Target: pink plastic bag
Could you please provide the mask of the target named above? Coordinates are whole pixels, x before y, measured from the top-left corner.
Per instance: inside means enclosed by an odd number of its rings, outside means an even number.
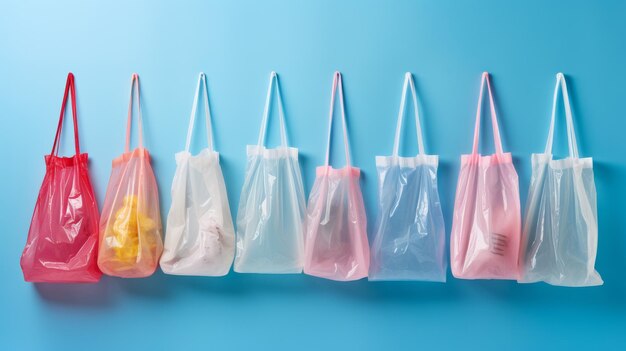
[[[98,211],[88,171],[88,154],[80,152],[77,119],[75,91],[73,74],[69,73],[67,79],[59,122],[51,154],[46,156],[46,172],[35,207],[27,240],[20,262],[25,280],[29,282],[89,283],[99,281],[101,273],[97,266]],[[68,97],[68,91],[71,95],[76,155],[72,157],[59,157],[58,152],[65,108]]]
[[[98,259],[98,265],[105,274],[127,278],[145,277],[153,274],[156,269],[163,247],[161,235],[162,231],[157,184],[150,163],[150,157],[148,151],[143,148],[142,135],[142,125],[139,89],[139,82],[137,74],[133,74],[131,82],[131,96],[129,107],[125,153],[113,161],[112,170],[107,190],[100,226],[100,247]],[[129,148],[132,111],[132,91],[135,82],[137,83],[135,92],[137,100],[139,139],[139,147],[131,152]]]
[[[316,171],[316,179],[309,198],[305,223],[306,232],[305,241],[305,263],[304,270],[306,274],[339,281],[357,280],[366,277],[368,273],[370,256],[366,229],[367,225],[364,205],[359,183],[360,169],[351,166],[346,124],[341,75],[337,71],[334,76],[329,117],[329,129],[328,146],[325,166],[318,167]],[[338,88],[339,92],[343,126],[346,166],[340,169],[336,169],[329,166],[330,144],[335,96]]]
[[[482,78],[481,87],[477,111],[472,154],[462,156],[456,195],[450,247],[452,272],[455,277],[467,279],[517,279],[519,275],[517,266],[521,232],[521,222],[518,177],[513,165],[511,154],[503,152],[488,73],[484,72]],[[488,156],[478,155],[478,146],[482,101],[485,82],[487,83],[496,153]]]

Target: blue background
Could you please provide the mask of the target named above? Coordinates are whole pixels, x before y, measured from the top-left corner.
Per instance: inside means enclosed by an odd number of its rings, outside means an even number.
[[[45,1],[5,0],[0,5],[0,147],[4,152],[0,190],[0,222],[3,234],[0,246],[0,341],[5,349],[170,349],[177,346],[211,349],[278,349],[469,348],[505,349],[625,347],[626,309],[624,199],[626,195],[624,89],[622,83],[626,78],[626,1],[273,1]],[[123,152],[130,73],[140,73],[146,144],[151,152],[160,189],[163,219],[170,203],[169,189],[175,168],[174,153],[182,150],[198,71],[207,73],[216,137],[234,216],[244,176],[245,145],[256,143],[270,70],[279,72],[291,144],[299,148],[307,195],[314,180],[314,167],[323,163],[332,72],[343,71],[354,164],[363,168],[362,184],[371,230],[377,210],[377,185],[374,156],[390,154],[404,71],[414,72],[420,96],[427,152],[440,155],[439,185],[448,234],[460,155],[471,151],[475,107],[481,71],[491,71],[505,148],[513,153],[524,207],[530,174],[530,153],[544,150],[556,72],[564,71],[569,81],[581,155],[594,157],[600,232],[597,265],[606,285],[582,289],[560,288],[542,284],[522,285],[506,281],[460,281],[449,276],[447,284],[405,282],[375,283],[364,281],[338,283],[301,275],[282,276],[230,274],[223,278],[173,277],[158,273],[147,279],[125,280],[105,277],[96,285],[34,285],[23,282],[19,261],[44,170],[43,156],[51,149],[67,71],[75,72],[82,148],[91,155],[91,171],[98,200],[102,204],[112,159]],[[416,153],[412,124],[408,123],[403,154]],[[565,152],[564,123],[560,114],[557,151]],[[204,147],[202,125],[197,125],[193,149]],[[65,129],[63,153],[72,154],[70,127]],[[333,162],[343,163],[341,145],[335,143]],[[486,152],[492,150],[489,134],[485,134]],[[278,143],[277,132],[271,133],[270,145]]]

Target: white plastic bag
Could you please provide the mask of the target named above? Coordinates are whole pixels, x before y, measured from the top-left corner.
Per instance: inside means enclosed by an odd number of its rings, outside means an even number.
[[[304,191],[298,159],[298,149],[287,146],[287,142],[282,101],[276,73],[272,71],[270,79],[258,145],[249,145],[247,149],[248,158],[245,179],[240,200],[237,219],[237,240],[234,270],[241,273],[301,273],[303,266],[303,222],[305,211]],[[275,82],[279,114],[281,142],[281,147],[269,149],[264,146],[274,84]]]
[[[392,156],[376,156],[376,163],[379,179],[379,214],[372,246],[369,280],[417,280],[446,282],[445,227],[437,187],[438,155],[425,155],[419,117],[416,93],[411,73],[406,72]],[[408,85],[411,89],[414,110],[419,154],[414,157],[399,157],[399,144]]]
[[[160,262],[161,269],[167,274],[211,276],[221,276],[228,273],[234,257],[234,230],[224,181],[219,162],[219,153],[213,150],[211,119],[208,101],[208,89],[204,73],[200,73],[190,119],[185,150],[176,154],[177,167],[171,188],[172,202],[168,216],[164,249]],[[205,88],[204,103],[208,143],[208,147],[195,156],[189,153],[201,86]]]
[[[552,285],[571,286],[589,286],[602,285],[603,281],[595,268],[598,234],[596,191],[594,181],[592,158],[579,158],[578,150],[565,78],[562,73],[558,73],[555,90],[550,128],[545,153],[532,155],[532,176],[524,225],[520,258],[522,275],[520,282],[526,283],[544,281]],[[570,157],[560,160],[553,160],[552,150],[556,108],[559,86],[562,91],[565,110]]]

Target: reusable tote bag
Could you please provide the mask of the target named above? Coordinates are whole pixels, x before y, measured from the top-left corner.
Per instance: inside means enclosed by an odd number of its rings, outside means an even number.
[[[304,191],[298,159],[298,149],[287,146],[287,140],[281,95],[276,72],[271,72],[270,79],[260,133],[257,145],[247,147],[247,165],[244,185],[241,194],[237,219],[237,238],[234,271],[242,273],[301,273],[303,264],[303,221],[305,209]],[[275,84],[279,115],[281,146],[273,149],[264,147],[272,94]]]
[[[471,279],[518,279],[519,274],[517,266],[520,240],[521,222],[518,177],[513,165],[511,154],[503,152],[494,103],[489,80],[489,74],[483,73],[477,110],[472,154],[462,156],[456,195],[451,236],[451,266],[453,275],[458,278]],[[485,81],[488,89],[491,116],[496,154],[483,156],[478,153],[478,147],[482,101]]]
[[[147,150],[143,148],[143,137],[140,99],[139,78],[137,74],[132,74],[131,89],[126,136],[125,153],[112,161],[112,170],[106,194],[100,225],[100,247],[98,259],[98,265],[105,274],[127,278],[144,277],[153,274],[156,269],[163,247],[161,236],[162,228],[159,207],[158,189],[150,163],[150,156]],[[139,147],[130,151],[130,138],[133,104],[133,87],[135,91],[137,103],[139,138]]]
[[[411,73],[407,72],[405,76],[392,156],[376,156],[376,164],[379,181],[379,216],[371,252],[371,263],[369,273],[369,280],[418,280],[446,282],[445,227],[437,187],[438,155],[425,155],[416,93]],[[398,156],[400,138],[408,86],[410,85],[414,110],[419,154],[414,157],[402,157]]]
[[[50,155],[45,156],[46,171],[33,214],[26,245],[23,251],[20,262],[25,281],[31,282],[88,283],[100,281],[101,273],[97,266],[98,221],[99,215],[88,170],[88,154],[80,152],[74,77],[70,72],[67,79],[56,135]],[[59,157],[58,152],[68,93],[70,94],[74,129],[75,155],[71,157]]]
[[[208,100],[208,89],[204,73],[200,73],[193,104],[187,136],[185,150],[176,154],[177,166],[171,189],[172,203],[168,214],[164,250],[160,263],[161,269],[167,274],[221,276],[228,273],[234,257],[234,232],[225,185],[219,161],[219,155],[213,148],[213,143],[210,110]],[[197,155],[193,156],[189,153],[201,86],[204,86],[205,94],[203,99],[205,112],[208,146]]]
[[[522,273],[521,282],[531,282],[544,281],[552,285],[571,286],[592,286],[604,284],[594,267],[595,263],[598,237],[596,190],[594,180],[592,158],[579,158],[577,145],[566,82],[562,73],[557,73],[551,121],[545,153],[532,155],[532,175],[525,218],[520,262]],[[565,110],[569,150],[569,157],[561,160],[553,160],[552,150],[556,108],[559,86],[561,88]]]
[[[360,169],[351,166],[343,95],[342,80],[339,72],[335,72],[333,82],[329,118],[328,144],[325,165],[316,168],[316,179],[309,197],[306,220],[305,252],[306,256],[304,271],[307,274],[333,280],[343,281],[356,280],[367,276],[369,267],[370,256],[366,228],[366,216],[359,183]],[[332,168],[329,164],[331,136],[335,98],[338,89],[342,118],[346,166],[339,169]]]

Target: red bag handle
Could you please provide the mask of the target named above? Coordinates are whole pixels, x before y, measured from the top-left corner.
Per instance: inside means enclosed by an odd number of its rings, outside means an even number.
[[[68,96],[68,92],[69,93],[71,100],[72,113],[74,132],[75,145],[76,155],[80,155],[79,137],[77,123],[77,113],[75,88],[74,77],[73,73],[69,71],[67,78],[63,100],[57,129],[55,138],[51,153],[52,155],[57,157],[60,145],[60,138]]]

